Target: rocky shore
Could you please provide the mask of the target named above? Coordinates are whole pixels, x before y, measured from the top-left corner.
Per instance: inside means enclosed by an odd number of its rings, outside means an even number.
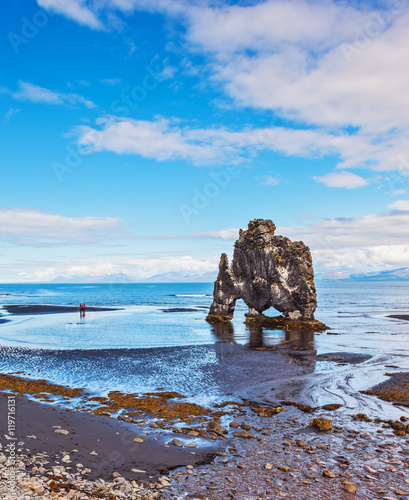
[[[366,499],[401,500],[409,497],[409,419],[404,409],[399,420],[371,418],[364,414],[345,414],[341,404],[329,404],[314,408],[299,401],[281,401],[279,407],[236,399],[215,405],[202,415],[190,416],[185,412],[183,426],[171,409],[164,417],[162,426],[155,421],[108,417],[108,413],[91,414],[33,402],[24,397],[30,382],[15,381],[19,377],[9,376],[1,384],[12,384],[20,395],[16,400],[16,438],[7,435],[3,420],[0,430],[3,438],[0,452],[1,498],[8,500],[27,500],[35,498],[81,500],[99,498],[110,499],[179,499],[190,498],[216,500],[241,498],[248,500],[284,498],[327,499]],[[399,396],[406,388],[407,374],[395,377]],[[6,414],[9,391],[0,397],[2,415]],[[47,391],[44,381],[31,381],[34,392],[40,388]],[[11,459],[9,443],[15,443],[15,463]],[[11,491],[12,478],[10,470],[15,470],[15,489]],[[58,386],[49,385],[50,396],[54,396]],[[342,364],[348,357],[333,360]],[[392,388],[394,378],[390,377],[388,388]],[[148,400],[155,396],[147,395]]]
[[[236,438],[216,459],[213,464],[205,465],[188,474],[183,470],[170,474],[172,486],[164,491],[163,497],[167,499],[184,498],[217,500],[242,498],[248,500],[284,498],[323,499],[371,499],[396,500],[409,498],[409,439],[404,435],[398,437],[390,422],[375,422],[359,414],[346,419],[337,415],[337,411],[319,411],[316,418],[326,423],[331,422],[331,428],[325,431],[311,426],[312,413],[301,411],[293,406],[271,418],[265,417],[245,419],[245,423],[240,419],[237,423],[248,428],[248,436]],[[408,428],[406,420],[393,425]]]
[[[35,498],[84,500],[93,498],[116,499],[180,499],[184,498],[217,500],[230,499],[318,498],[323,499],[403,499],[409,497],[408,469],[409,465],[409,421],[403,415],[399,421],[372,420],[363,414],[352,415],[349,419],[337,414],[338,406],[316,409],[304,405],[288,404],[281,410],[252,412],[242,411],[224,418],[225,426],[215,423],[204,427],[209,434],[207,438],[217,442],[219,448],[207,465],[194,459],[194,455],[174,470],[140,480],[142,470],[136,469],[131,460],[118,461],[110,471],[104,470],[97,479],[91,479],[92,467],[97,467],[104,458],[87,443],[76,437],[75,448],[69,438],[71,434],[82,433],[82,429],[64,429],[60,426],[52,426],[48,431],[52,447],[39,444],[34,434],[19,437],[16,450],[16,490],[10,491],[8,479],[11,465],[6,439],[0,452],[1,498],[8,500],[26,500]],[[162,450],[183,450],[183,443],[176,437],[167,449],[162,442]],[[63,449],[55,451],[56,438],[65,443]],[[112,433],[105,432],[104,439],[111,443]],[[53,421],[60,421],[59,410]],[[94,417],[104,421],[115,419]],[[45,408],[50,414],[55,412],[50,408]],[[93,466],[85,456],[93,459]]]

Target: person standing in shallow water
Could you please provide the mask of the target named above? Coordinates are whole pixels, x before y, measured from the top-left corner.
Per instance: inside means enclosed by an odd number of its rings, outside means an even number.
[[[85,317],[85,303],[81,303],[80,306],[80,315],[81,317]]]

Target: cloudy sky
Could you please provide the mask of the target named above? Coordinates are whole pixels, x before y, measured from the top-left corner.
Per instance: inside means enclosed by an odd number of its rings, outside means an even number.
[[[215,270],[221,251],[230,253],[239,228],[254,218],[272,218],[281,233],[311,246],[317,271],[326,274],[374,271],[409,266],[409,2],[398,0],[358,2],[286,0],[244,1],[202,0],[2,0],[1,30],[0,109],[2,180],[0,184],[0,282],[48,280],[60,276],[123,272],[142,277],[166,271],[203,272]]]

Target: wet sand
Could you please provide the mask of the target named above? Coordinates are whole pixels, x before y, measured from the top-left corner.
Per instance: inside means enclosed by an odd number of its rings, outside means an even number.
[[[403,315],[397,314],[399,315],[388,315],[387,317],[395,319],[397,319],[409,321],[409,315]]]
[[[49,305],[6,305],[2,307],[4,308],[8,313],[18,315],[50,314],[61,313],[80,312],[79,306],[71,306]],[[116,308],[90,307],[86,306],[85,312],[91,311],[92,312],[96,312],[98,311],[103,312],[121,310],[120,308]]]
[[[145,429],[139,426],[127,423],[114,418],[104,417],[66,410],[53,406],[32,402],[23,397],[16,397],[16,434],[18,441],[24,441],[23,447],[32,455],[42,452],[49,454],[49,467],[61,464],[62,452],[71,452],[73,463],[79,463],[92,470],[86,477],[90,479],[102,478],[106,480],[112,479],[112,473],[117,472],[127,479],[135,478],[155,481],[161,475],[176,467],[201,464],[210,461],[219,447],[211,444],[195,449],[175,446],[165,447],[165,444],[176,436],[163,432],[158,432],[153,436],[145,436]],[[0,413],[3,417],[0,422],[0,435],[7,435],[7,396],[0,392]],[[57,426],[69,432],[65,435],[55,432]],[[131,469],[137,469],[146,472],[134,473]],[[133,438],[141,438],[143,442],[135,442]],[[192,437],[188,440],[193,442],[196,440]],[[35,435],[36,439],[26,437]],[[79,451],[73,453],[74,448]]]

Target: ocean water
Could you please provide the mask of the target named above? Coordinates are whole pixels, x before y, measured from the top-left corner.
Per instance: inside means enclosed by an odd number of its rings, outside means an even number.
[[[289,335],[279,330],[249,330],[244,323],[245,304],[239,300],[231,327],[215,328],[204,320],[212,300],[213,283],[185,283],[181,284],[97,284],[93,285],[53,284],[0,285],[0,305],[28,304],[77,305],[84,301],[88,306],[117,307],[121,310],[104,312],[88,312],[83,320],[78,313],[26,315],[12,315],[1,309],[1,319],[10,320],[0,324],[0,373],[23,371],[26,375],[76,387],[85,387],[93,393],[103,395],[110,390],[133,392],[151,391],[160,386],[168,390],[176,390],[204,403],[215,401],[226,389],[218,379],[223,349],[236,345],[247,349],[278,344]],[[329,282],[317,281],[318,305],[316,318],[327,324],[336,335],[298,333],[300,345],[308,345],[319,353],[350,352],[370,355],[371,359],[359,368],[341,367],[326,361],[316,362],[312,370],[321,381],[320,393],[312,394],[319,384],[311,383],[310,391],[315,402],[334,402],[334,398],[348,400],[353,408],[353,393],[385,380],[385,364],[400,366],[399,371],[409,371],[409,322],[388,318],[388,314],[409,314],[409,282]],[[348,380],[348,394],[342,393],[344,384],[339,380]],[[331,386],[332,396],[326,394]],[[333,387],[338,375],[337,387]]]

